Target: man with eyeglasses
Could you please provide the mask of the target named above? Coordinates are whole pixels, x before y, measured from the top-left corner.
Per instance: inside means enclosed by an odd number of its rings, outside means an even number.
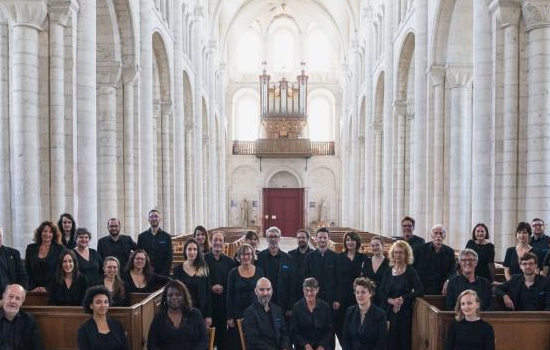
[[[120,266],[120,270],[124,269],[128,261],[131,252],[137,249],[137,245],[130,236],[120,234],[121,224],[120,220],[116,218],[112,218],[108,220],[107,226],[109,235],[98,240],[97,249],[103,260],[104,259],[109,256],[113,256],[118,259]]]
[[[539,266],[542,269],[546,262],[546,257],[549,251],[550,247],[550,237],[545,234],[545,224],[543,220],[539,218],[532,219],[531,225],[533,234],[530,239],[530,244],[535,250],[538,256]],[[550,265],[550,262],[547,264]]]
[[[446,301],[445,305],[447,310],[454,310],[458,296],[465,290],[473,290],[477,292],[480,303],[481,310],[490,310],[491,306],[492,291],[491,282],[485,278],[474,275],[478,260],[478,255],[474,250],[466,248],[460,252],[459,261],[461,269],[461,273],[453,276],[449,279],[446,294]]]
[[[266,239],[269,247],[258,254],[256,265],[262,268],[266,278],[270,279],[273,289],[273,299],[282,309],[285,314],[289,317],[293,305],[294,281],[293,263],[292,258],[289,254],[282,251],[279,246],[281,232],[279,228],[275,227],[271,227],[266,230]]]
[[[148,220],[151,225],[149,229],[139,234],[137,244],[137,248],[144,249],[148,255],[155,273],[169,277],[173,258],[173,253],[171,235],[160,228],[161,215],[158,210],[154,209],[149,212]]]
[[[424,238],[422,238],[414,234],[415,222],[414,218],[409,216],[405,216],[401,221],[402,239],[410,245],[413,250],[418,246],[424,244],[425,242]]]
[[[413,266],[417,271],[423,285],[425,295],[445,295],[446,281],[452,276],[456,274],[456,267],[454,250],[450,247],[442,243],[446,236],[446,230],[440,223],[432,227],[431,231],[432,241],[418,246],[413,250],[414,262]]]
[[[495,295],[502,298],[505,305],[508,309],[516,311],[550,311],[550,292],[548,280],[543,276],[536,274],[538,255],[527,251],[519,260],[522,274],[513,275],[511,279],[503,284],[495,287],[494,290]]]

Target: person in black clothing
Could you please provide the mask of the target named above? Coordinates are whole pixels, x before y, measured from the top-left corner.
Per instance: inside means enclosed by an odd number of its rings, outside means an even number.
[[[44,350],[42,343],[38,326],[32,315],[21,310],[20,309],[25,299],[26,294],[24,286],[16,284],[12,284],[7,286],[2,296],[3,304],[0,308],[0,334],[3,334],[0,338],[0,349],[21,350]]]
[[[212,314],[210,290],[209,271],[197,241],[193,237],[185,242],[183,249],[183,264],[174,267],[173,278],[184,283],[190,293],[193,304],[200,310],[205,322],[206,326],[210,326],[212,322]]]
[[[334,334],[332,322],[331,309],[326,302],[317,298],[319,287],[317,280],[311,277],[305,279],[303,283],[303,298],[294,304],[292,311],[292,315],[290,327],[290,336],[296,350],[332,350],[331,340]]]
[[[155,273],[151,266],[150,260],[146,252],[142,249],[138,249],[131,253],[128,263],[122,276],[122,278],[126,283],[128,293],[151,293],[161,288],[172,279],[168,277],[164,276]]]
[[[385,311],[370,302],[375,292],[375,284],[370,280],[363,277],[354,279],[353,288],[357,304],[348,308],[346,312],[343,330],[342,345],[342,350],[387,350],[387,327]]]
[[[302,298],[302,284],[306,277],[305,274],[305,259],[307,254],[313,250],[309,246],[310,235],[308,231],[304,229],[301,229],[297,231],[296,235],[298,246],[297,248],[289,251],[288,253],[292,258],[293,261],[295,286],[293,293],[294,297],[293,304]]]
[[[472,238],[467,242],[466,247],[473,250],[477,253],[478,257],[477,265],[475,271],[475,275],[485,278],[491,282],[494,281],[495,271],[494,256],[495,258],[495,247],[493,243],[489,242],[489,231],[487,227],[484,223],[479,223],[474,226],[472,233]]]
[[[227,313],[228,335],[228,348],[232,350],[241,350],[241,346],[239,336],[237,329],[236,321],[244,316],[244,311],[255,299],[255,289],[257,281],[264,276],[263,270],[252,263],[255,259],[255,252],[253,247],[247,244],[243,244],[238,248],[237,255],[240,262],[239,266],[234,268],[229,272],[227,284]]]
[[[98,240],[97,249],[102,259],[104,259],[109,256],[116,257],[121,265],[121,266],[125,266],[132,251],[137,250],[137,245],[129,235],[121,235],[120,232],[121,224],[119,219],[115,218],[108,219],[108,229],[109,235]]]
[[[417,247],[425,243],[424,238],[414,235],[415,219],[409,216],[405,216],[401,221],[402,239],[406,241],[411,247],[413,250]]]
[[[385,274],[381,285],[377,290],[380,296],[380,300],[385,301],[385,306],[387,318],[390,323],[388,335],[388,350],[411,350],[411,331],[413,304],[414,299],[424,295],[423,286],[414,267],[412,266],[413,258],[412,250],[408,244],[404,240],[399,240],[392,244],[389,251],[390,268]]]
[[[446,282],[450,277],[456,274],[456,267],[454,251],[451,247],[443,244],[446,234],[446,230],[442,225],[438,224],[431,228],[432,241],[418,246],[414,250],[414,267],[420,277],[424,289],[424,293],[428,295],[438,295],[445,294]]]
[[[198,242],[200,249],[203,254],[204,255],[210,252],[211,246],[210,248],[210,243],[208,235],[208,233],[205,227],[199,225],[199,226],[195,227],[193,234],[194,239]]]
[[[76,247],[76,239],[75,235],[77,226],[75,221],[72,215],[68,213],[61,214],[57,224],[58,229],[61,234],[61,242],[64,247],[68,249],[72,249]]]
[[[543,276],[536,274],[537,264],[537,255],[533,253],[525,253],[520,259],[520,267],[524,273],[520,275],[513,275],[511,279],[503,284],[495,287],[494,290],[495,295],[502,298],[506,307],[511,310],[520,311],[550,311],[550,288],[548,280]]]
[[[253,231],[247,231],[245,235],[245,243],[250,245],[250,246],[254,249],[255,253],[256,258],[260,252],[257,248],[259,243],[259,237],[257,232]],[[234,258],[237,263],[239,263],[238,256],[237,252]],[[253,262],[255,265],[255,260]]]
[[[137,247],[146,251],[151,260],[152,267],[155,273],[165,276],[170,276],[170,272],[173,258],[173,252],[171,236],[160,228],[161,217],[158,210],[153,209],[149,213],[149,218],[150,228],[147,230],[139,234],[138,238]]]
[[[18,250],[3,245],[3,235],[4,235],[2,227],[0,227],[0,291],[4,291],[7,285],[14,284],[18,284],[27,289],[28,284],[28,277],[23,264]]]
[[[121,278],[120,273],[120,264],[117,258],[112,256],[109,256],[104,259],[103,269],[104,271],[104,275],[99,284],[104,285],[111,293],[112,298],[112,302],[111,306],[121,307],[125,307],[130,306],[130,296],[128,291],[128,287],[125,281]]]
[[[294,274],[292,257],[288,254],[282,251],[279,247],[281,232],[277,227],[271,227],[266,230],[266,237],[268,244],[268,248],[260,252],[257,259],[256,265],[262,268],[264,272],[264,276],[270,280],[273,290],[273,294],[272,298],[288,317],[292,307],[294,287]]]
[[[361,275],[361,268],[366,256],[360,253],[361,243],[361,239],[358,233],[351,231],[345,233],[343,238],[344,246],[344,251],[337,255],[337,270],[340,275],[340,282],[338,288],[338,298],[341,304],[336,316],[335,328],[338,338],[341,339],[342,335],[342,328],[345,314],[347,309],[356,303],[353,286],[355,279]]]
[[[29,290],[34,291],[40,291],[44,292],[53,280],[55,273],[57,261],[59,255],[63,249],[61,243],[61,237],[59,232],[52,222],[44,221],[40,225],[36,230],[34,234],[34,243],[28,245],[26,249],[25,260],[25,266],[29,279]]]
[[[516,232],[516,239],[517,243],[515,247],[510,247],[506,250],[504,262],[503,263],[506,281],[509,281],[513,275],[522,273],[519,263],[520,258],[527,252],[532,253],[536,253],[535,249],[529,244],[529,239],[532,234],[532,230],[530,224],[526,222],[520,222],[517,227]]]
[[[380,286],[384,275],[389,268],[389,259],[383,256],[383,239],[379,236],[375,236],[371,238],[370,244],[372,255],[373,256],[365,258],[361,268],[361,276],[365,277],[374,282],[375,286],[375,289]],[[382,302],[379,298],[378,293],[375,293],[372,298],[373,303],[378,306],[384,306],[386,302]]]
[[[550,237],[545,234],[545,224],[543,220],[539,218],[532,219],[531,225],[533,233],[530,239],[530,244],[534,249],[538,255],[539,267],[542,271],[543,267],[543,263],[546,256],[549,251],[550,247]]]
[[[88,283],[85,277],[78,271],[78,262],[74,252],[71,250],[63,250],[59,257],[54,279],[48,288],[49,296],[49,305],[64,306],[80,306],[85,295]]]
[[[494,331],[491,325],[485,321],[480,319],[479,311],[480,311],[479,299],[475,291],[471,290],[466,290],[461,293],[457,300],[455,311],[455,321],[451,324],[447,333],[446,350],[460,350],[464,349],[475,350],[495,350],[495,338]]]
[[[223,253],[225,242],[225,237],[222,231],[215,231],[212,233],[211,252],[205,255],[205,260],[208,266],[211,289],[212,317],[212,326],[216,328],[215,345],[218,349],[226,349],[227,317],[227,307],[226,303],[227,293],[227,284],[229,272],[236,266],[236,262],[232,259]]]
[[[272,287],[269,279],[263,277],[258,280],[255,290],[257,298],[244,312],[244,321],[243,325],[246,341],[246,348],[249,350],[291,350],[292,348],[285,324],[285,318],[282,310],[278,305],[271,303]]]
[[[161,309],[154,317],[149,329],[147,344],[148,350],[207,350],[208,340],[205,323],[199,310],[193,307],[190,294],[184,284],[177,280],[173,280],[167,284],[162,296],[161,303]]]
[[[81,274],[85,276],[89,286],[94,285],[99,282],[103,273],[102,269],[103,267],[103,260],[100,255],[95,249],[89,248],[89,243],[91,239],[91,233],[85,228],[78,228],[76,231],[76,238],[77,246],[74,250],[76,253],[76,257],[78,261],[78,267]]]
[[[449,280],[446,292],[445,299],[446,310],[454,310],[458,296],[465,290],[475,290],[481,302],[481,310],[491,310],[492,290],[491,282],[485,278],[475,275],[476,267],[478,259],[477,253],[473,250],[466,248],[460,252],[459,260],[461,268],[461,273],[453,276]]]
[[[82,303],[83,308],[85,312],[92,315],[85,323],[81,325],[78,331],[78,350],[130,350],[124,327],[119,321],[113,318],[106,317],[112,300],[110,292],[103,286],[97,285],[88,289]]]

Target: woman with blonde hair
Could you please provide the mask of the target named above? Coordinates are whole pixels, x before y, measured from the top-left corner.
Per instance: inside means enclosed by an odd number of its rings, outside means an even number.
[[[104,259],[103,266],[104,276],[100,282],[100,284],[104,285],[111,293],[112,297],[112,302],[111,306],[118,307],[126,307],[130,305],[130,299],[127,286],[125,282],[120,275],[120,262],[115,256],[109,256]]]
[[[476,292],[470,289],[462,292],[458,297],[455,308],[455,320],[450,326],[447,335],[446,350],[458,350],[462,349],[479,350],[495,350],[495,343],[494,330],[490,324],[480,318],[480,305],[478,296]]]
[[[416,271],[412,265],[413,261],[413,255],[411,247],[407,242],[401,240],[393,243],[389,251],[389,265],[391,268],[384,275],[381,286],[377,290],[379,294],[381,302],[385,305],[387,318],[390,323],[388,337],[388,350],[411,350],[411,338],[412,310],[414,298],[424,295],[423,287]]]

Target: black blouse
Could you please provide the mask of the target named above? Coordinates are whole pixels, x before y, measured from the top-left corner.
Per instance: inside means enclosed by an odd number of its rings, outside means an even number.
[[[83,275],[79,274],[68,289],[64,281],[61,285],[54,279],[50,285],[49,290],[49,305],[64,306],[80,306],[84,297],[88,284],[86,279]]]
[[[337,271],[339,271],[340,277],[339,292],[338,299],[342,305],[341,307],[346,308],[351,305],[355,304],[355,298],[353,290],[353,281],[361,275],[361,268],[366,257],[365,255],[357,252],[352,260],[348,259],[346,251],[338,254],[337,261]]]
[[[97,325],[93,318],[88,319],[78,330],[78,350],[129,350],[129,346],[124,329],[121,323],[114,319],[107,317],[107,321],[110,331],[106,335],[99,332]]]
[[[254,290],[259,279],[264,276],[263,270],[259,267],[255,267],[255,273],[252,277],[246,278],[241,276],[238,271],[238,267],[234,267],[229,273],[227,287],[228,288],[227,295],[227,319],[236,319],[243,318],[245,309],[252,304],[256,297]]]
[[[100,255],[95,249],[89,248],[89,260],[84,259],[78,252],[75,248],[75,254],[77,258],[79,270],[81,274],[85,276],[90,286],[98,282],[103,274],[103,261]]]
[[[504,267],[506,267],[510,268],[510,273],[511,275],[518,274],[522,274],[519,263],[519,258],[515,246],[511,247],[509,247],[506,251],[505,258],[503,264]],[[535,253],[536,255],[536,251],[533,247],[532,249],[528,251],[531,253]]]
[[[412,313],[413,302],[416,297],[423,296],[424,290],[415,268],[409,265],[406,268],[405,272],[400,275],[394,276],[391,269],[388,269],[385,274],[381,285],[377,290],[380,296],[380,298],[386,305],[386,309],[388,314],[392,312],[392,306],[386,302],[390,298],[394,298],[403,297],[403,303],[401,309],[397,314],[403,313],[408,314]]]
[[[310,313],[305,299],[302,299],[295,303],[292,309],[292,315],[290,327],[290,336],[296,350],[303,350],[306,344],[310,344],[315,349],[319,346],[323,346],[325,350],[329,350],[332,348],[331,339],[334,333],[332,322],[332,312],[330,306],[324,301],[318,298],[316,307]]]
[[[342,341],[342,350],[386,350],[387,338],[387,327],[385,311],[374,305],[372,303],[365,315],[363,322],[361,323],[359,306],[355,305],[347,309],[344,323]]]
[[[377,290],[380,286],[385,273],[390,269],[389,262],[388,258],[384,258],[382,262],[375,273],[372,262],[372,257],[367,257],[364,261],[361,270],[361,276],[368,278],[375,283]],[[379,306],[383,305],[378,293],[376,293],[372,299],[373,303]]]
[[[466,247],[475,251],[478,255],[478,260],[477,265],[475,271],[475,275],[481,277],[485,278],[492,282],[493,280],[491,273],[487,264],[494,263],[495,253],[495,248],[494,244],[489,242],[485,244],[478,244],[473,240],[468,240]]]
[[[177,329],[168,316],[166,310],[162,310],[156,314],[151,324],[148,335],[147,346],[149,350],[204,350],[207,348],[208,338],[205,324],[198,309],[193,308],[189,314],[183,316],[182,321]]]
[[[464,320],[452,322],[447,333],[446,350],[495,350],[495,340],[494,331],[491,325],[485,321],[481,320],[473,321],[468,321]]]
[[[126,293],[152,293],[163,287],[165,285],[171,280],[169,277],[164,276],[153,273],[146,282],[147,283],[144,287],[140,288],[136,286],[131,276],[130,272],[125,272],[121,277],[126,283],[127,288]]]
[[[51,244],[48,254],[45,258],[39,258],[38,256],[40,244],[36,243],[27,245],[25,257],[25,265],[29,279],[29,290],[33,290],[37,287],[42,287],[46,288],[53,282],[59,255],[63,249],[62,245],[55,244]]]
[[[119,293],[115,293],[111,291],[112,300],[111,307],[126,307],[130,306],[130,294],[128,284],[126,281],[121,278],[120,282],[124,284],[124,296]],[[99,282],[98,284],[103,285],[105,286],[104,279],[102,278]]]
[[[199,309],[204,317],[212,317],[210,282],[208,276],[191,276],[186,273],[182,265],[177,265],[173,271],[173,278],[179,280],[185,284],[191,295],[193,301],[193,305]]]

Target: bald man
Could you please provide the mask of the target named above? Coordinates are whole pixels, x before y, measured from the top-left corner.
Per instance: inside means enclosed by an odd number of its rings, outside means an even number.
[[[291,345],[285,325],[284,316],[281,308],[270,301],[273,293],[271,282],[265,277],[259,279],[256,285],[255,292],[257,299],[253,304],[246,309],[244,315],[244,331],[246,338],[246,345],[248,350],[291,350]]]
[[[16,284],[12,284],[7,286],[3,294],[3,304],[0,310],[0,343],[0,349],[19,350],[44,350],[42,345],[38,327],[33,317],[20,309],[25,299],[26,294],[25,289],[20,285]]]

